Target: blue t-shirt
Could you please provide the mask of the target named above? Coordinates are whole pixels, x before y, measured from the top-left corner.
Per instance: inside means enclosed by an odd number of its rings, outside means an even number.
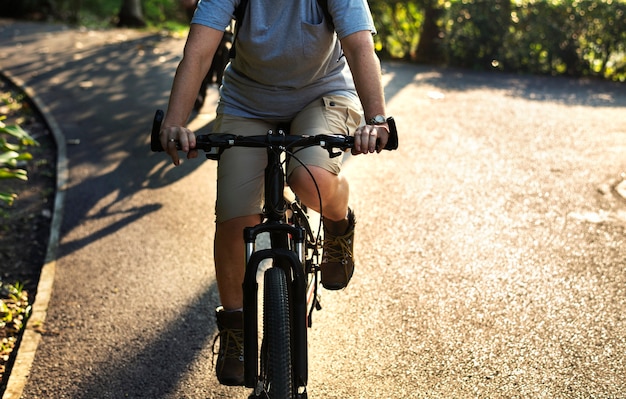
[[[218,112],[238,116],[269,119],[291,119],[302,109],[314,100],[330,93],[357,97],[352,77],[338,40],[356,32],[366,30],[376,34],[367,0],[328,0],[328,11],[332,16],[335,32],[329,28],[323,11],[316,0],[249,0],[243,21],[239,23],[235,57],[227,67],[224,73]],[[222,31],[229,24],[239,0],[201,0],[191,23],[201,24]]]

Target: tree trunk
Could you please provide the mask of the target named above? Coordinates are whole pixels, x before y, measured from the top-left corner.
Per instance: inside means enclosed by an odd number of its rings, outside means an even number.
[[[441,46],[439,46],[440,39],[439,35],[440,33],[437,21],[443,11],[437,7],[437,0],[424,1],[424,21],[420,35],[419,41],[415,53],[415,58],[418,63],[423,63],[430,64],[437,63],[442,60]]]
[[[146,23],[144,19],[141,4],[141,0],[122,0],[122,5],[120,10],[119,17],[118,26],[123,27],[145,27]]]

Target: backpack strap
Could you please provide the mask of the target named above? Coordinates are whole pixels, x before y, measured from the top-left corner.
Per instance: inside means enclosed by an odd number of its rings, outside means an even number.
[[[236,41],[239,31],[239,25],[243,20],[248,2],[248,0],[240,0],[239,4],[236,8],[234,12],[235,23],[234,28],[234,35],[232,41],[232,45],[229,52],[229,58],[235,58],[236,53],[235,48]]]
[[[323,11],[326,20],[331,30],[334,30],[334,25],[333,20],[328,8],[328,0],[317,0],[319,4]]]
[[[248,0],[241,0],[239,4],[236,8],[234,12],[234,17],[236,21],[239,21],[243,19],[245,12],[247,6]]]

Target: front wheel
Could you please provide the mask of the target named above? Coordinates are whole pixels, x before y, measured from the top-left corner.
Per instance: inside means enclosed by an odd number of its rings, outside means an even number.
[[[290,399],[295,398],[293,387],[293,377],[291,349],[291,333],[289,303],[289,299],[285,272],[279,267],[271,267],[265,273],[264,282],[263,341],[261,368],[265,393],[269,399]]]

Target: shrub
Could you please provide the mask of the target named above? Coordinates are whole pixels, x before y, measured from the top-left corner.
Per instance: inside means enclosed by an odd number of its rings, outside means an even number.
[[[544,74],[579,76],[591,76],[626,82],[626,0],[369,0],[379,34],[375,39],[380,54],[384,57],[411,59],[426,63],[441,62],[451,66],[481,69],[496,68],[502,70]]]
[[[23,167],[23,162],[32,159],[32,155],[26,151],[28,146],[37,145],[37,142],[25,131],[18,125],[5,125],[2,121],[6,117],[0,117],[0,182],[9,179],[27,180],[27,172]],[[8,205],[12,205],[15,198],[16,194],[10,191],[0,188],[0,200]],[[0,216],[5,212],[0,208]]]
[[[571,76],[592,76],[615,80],[626,81],[626,2],[617,0],[455,0],[446,3],[444,46],[445,57],[450,65],[480,68],[494,67],[508,70],[544,74],[563,74]]]
[[[504,51],[501,54],[502,67],[511,70],[520,70],[534,73],[565,74],[572,76],[593,76],[622,81],[626,80],[626,3],[608,0],[596,1],[587,0],[558,2],[523,0],[513,9],[511,15],[511,25],[502,47]]]

